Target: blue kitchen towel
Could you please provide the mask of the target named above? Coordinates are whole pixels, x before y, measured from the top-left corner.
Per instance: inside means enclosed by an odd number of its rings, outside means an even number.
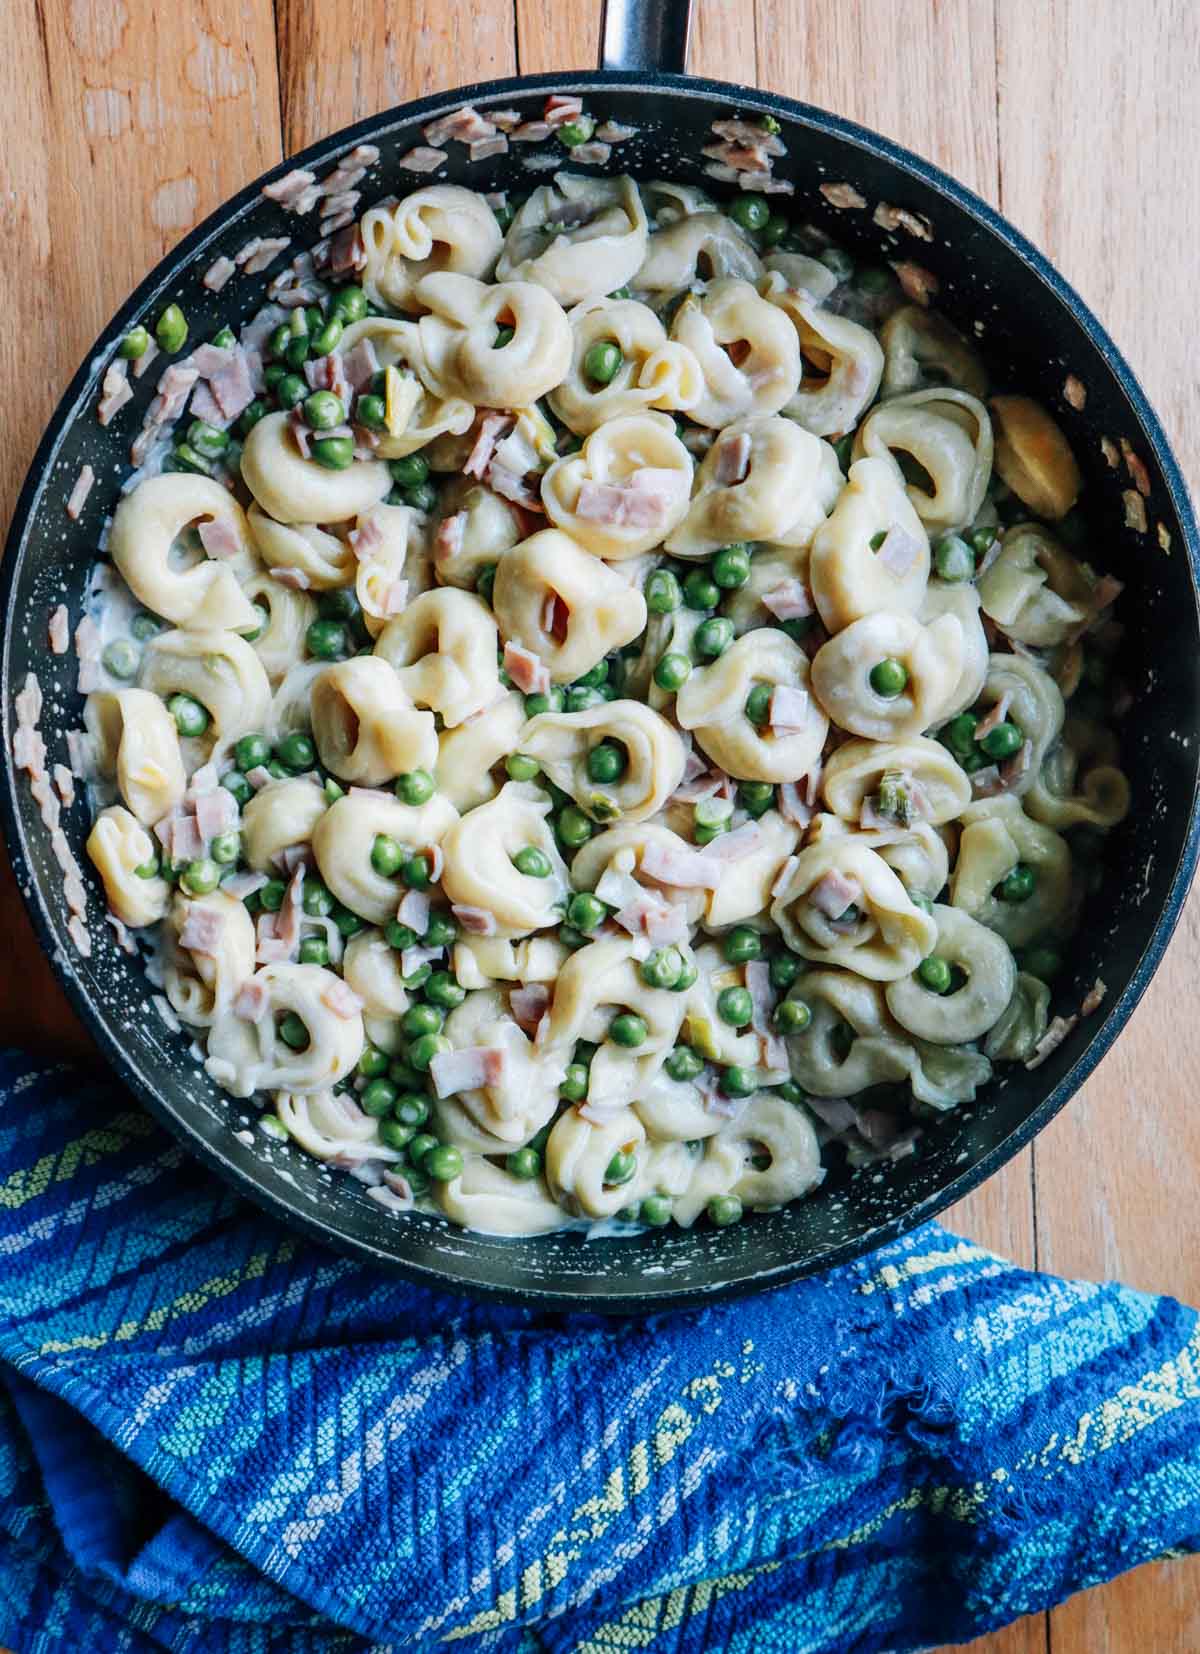
[[[932,1225],[822,1278],[699,1312],[628,1322],[483,1305],[410,1285],[320,1250],[242,1203],[179,1150],[105,1075],[45,1068],[0,1054],[0,1641],[25,1654],[373,1654],[443,1645],[500,1654],[781,1654],[913,1649],[977,1635],[1154,1556],[1194,1549],[1200,1530],[1200,1335],[1195,1312],[1169,1299],[1027,1273]]]

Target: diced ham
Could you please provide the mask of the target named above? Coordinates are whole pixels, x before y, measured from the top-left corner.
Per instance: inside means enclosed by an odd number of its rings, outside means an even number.
[[[434,537],[433,556],[435,564],[444,563],[460,553],[463,545],[468,516],[467,511],[460,511],[443,519],[439,525]]]
[[[132,364],[132,371],[135,378],[140,379],[160,353],[159,347],[152,339],[141,356],[135,359]]]
[[[786,146],[778,135],[769,131],[763,126],[738,118],[731,118],[712,122],[710,129],[714,135],[729,144],[741,144],[760,148],[769,155],[778,156],[787,154]]]
[[[257,791],[270,784],[275,779],[265,765],[259,765],[246,772],[246,778],[250,785]]]
[[[783,737],[803,732],[809,725],[811,714],[810,696],[806,690],[789,685],[779,684],[773,688],[768,705],[768,723],[772,734]]]
[[[572,162],[583,165],[604,165],[611,156],[611,148],[607,143],[596,141],[591,141],[577,146],[571,151]]]
[[[714,890],[720,885],[721,871],[715,860],[704,853],[685,845],[677,847],[652,842],[643,849],[640,870],[644,877],[674,888],[697,888]]]
[[[516,687],[526,694],[546,693],[551,686],[551,678],[549,670],[534,652],[510,641],[505,644],[503,665],[505,670]]]
[[[514,142],[539,142],[549,137],[552,129],[546,121],[530,121],[522,124],[509,134]]]
[[[198,529],[199,538],[207,556],[215,560],[228,560],[240,555],[243,549],[234,525],[226,519],[208,519],[200,522]]]
[[[366,253],[359,225],[346,226],[333,235],[329,244],[328,260],[330,273],[336,276],[363,269],[366,262]]]
[[[193,804],[198,795],[212,792],[219,784],[220,778],[218,769],[215,763],[209,761],[195,770],[190,779],[185,801]]]
[[[929,220],[923,216],[885,202],[879,202],[873,215],[873,222],[890,233],[903,229],[908,233],[922,240],[931,241],[933,237],[932,227]]]
[[[102,384],[102,395],[97,408],[97,419],[102,426],[107,426],[124,405],[132,398],[132,390],[128,382],[128,363],[121,359],[111,361],[105,372]]]
[[[617,145],[635,137],[640,129],[636,127],[609,120],[604,123],[596,129],[595,138],[609,145]]]
[[[538,511],[542,509],[539,495],[531,490],[525,483],[524,477],[493,461],[487,471],[487,480],[493,490],[504,498],[516,504]]]
[[[299,867],[307,872],[313,868],[315,861],[311,845],[307,843],[300,843],[286,846],[275,854],[273,858],[276,865],[291,878]]]
[[[226,919],[224,913],[194,902],[188,904],[188,910],[179,938],[180,946],[190,951],[214,957],[226,928]]]
[[[229,423],[206,382],[201,380],[194,389],[191,401],[191,413],[193,417],[221,429],[225,428]]]
[[[75,800],[74,778],[70,769],[61,763],[55,763],[53,770],[54,784],[65,808],[70,808]]]
[[[333,977],[321,994],[321,1002],[335,1015],[343,1020],[350,1020],[363,1011],[363,1001],[343,980]]]
[[[999,795],[1006,791],[999,766],[992,764],[975,771],[971,777],[972,792],[976,798],[985,798]]]
[[[200,377],[199,370],[187,363],[173,363],[167,367],[157,383],[157,394],[147,410],[146,427],[159,426],[169,423],[179,417],[183,412],[193,388]]]
[[[753,440],[748,432],[743,431],[732,436],[724,437],[715,448],[714,478],[719,485],[728,486],[739,484],[746,478],[749,468]]]
[[[837,919],[851,906],[860,900],[863,891],[857,881],[841,874],[835,869],[831,869],[809,890],[808,897],[810,903],[831,920]]]
[[[809,1097],[806,1104],[831,1132],[838,1134],[849,1131],[857,1125],[857,1110],[844,1098],[831,1098]]]
[[[281,205],[285,210],[292,211],[296,210],[296,203],[306,195],[315,181],[315,174],[303,169],[293,169],[282,177],[262,187],[262,194]]]
[[[1091,594],[1090,605],[1093,611],[1097,616],[1113,604],[1124,590],[1125,583],[1106,573],[1099,578]]]
[[[511,132],[521,121],[521,113],[513,108],[503,110],[488,110],[488,117],[497,128],[505,132]],[[492,192],[486,198],[492,206],[504,204],[503,200],[497,201],[491,198],[495,195],[504,196],[506,192]]]
[[[1013,698],[1011,692],[1006,691],[977,724],[974,733],[974,741],[979,742],[1005,720]]]
[[[248,871],[235,874],[222,882],[222,889],[234,899],[241,900],[263,888],[270,881],[265,873]]]
[[[498,1084],[504,1076],[505,1054],[502,1049],[491,1047],[468,1047],[440,1053],[433,1058],[429,1070],[436,1094],[439,1098]]]
[[[717,861],[735,861],[755,852],[762,844],[762,831],[758,821],[746,821],[732,831],[720,835],[705,846],[701,854]]]
[[[763,1066],[773,1071],[788,1071],[787,1048],[772,1027],[771,1018],[774,1002],[774,995],[770,982],[769,966],[765,960],[749,961],[744,968],[745,985],[751,996],[752,1006],[751,1028],[758,1037]]]
[[[225,349],[208,343],[198,347],[190,356],[190,364],[209,385],[212,395],[226,420],[236,419],[255,397],[249,357],[239,344]]]
[[[52,613],[48,625],[48,639],[52,653],[58,655],[65,654],[69,646],[69,614],[66,606],[60,603]]]
[[[819,759],[810,770],[805,779],[805,803],[811,807],[815,806],[820,793],[823,776],[823,764]]]
[[[576,119],[583,111],[583,100],[579,95],[551,94],[546,99],[542,118],[548,127],[555,129]]]
[[[921,546],[914,536],[898,525],[892,525],[888,529],[877,554],[879,562],[893,578],[900,580],[906,577],[920,554]]]
[[[266,1014],[269,1002],[269,992],[266,984],[256,976],[243,983],[233,1003],[234,1014],[241,1019],[256,1023],[262,1020]]]
[[[496,132],[494,135],[477,139],[470,142],[469,147],[469,159],[474,162],[507,152],[509,147],[507,136]]]
[[[544,983],[530,983],[511,990],[509,1000],[510,1011],[518,1026],[529,1036],[534,1035],[550,1001],[550,991]]]
[[[788,578],[780,582],[764,593],[761,600],[765,608],[779,620],[805,618],[815,613],[811,594],[804,582],[797,578]]]
[[[1061,1045],[1074,1029],[1080,1019],[1076,1014],[1065,1018],[1057,1015],[1052,1020],[1045,1034],[1035,1047],[1033,1055],[1027,1059],[1024,1065],[1028,1070],[1036,1069]]]
[[[346,382],[357,392],[364,392],[379,367],[378,358],[374,343],[368,338],[363,338],[341,357],[341,369]]]
[[[510,415],[488,411],[481,418],[477,435],[470,453],[462,468],[464,474],[482,479],[490,463],[501,435],[514,424]]]
[[[177,863],[188,862],[198,859],[204,854],[205,844],[195,817],[191,815],[180,814],[171,820],[170,833],[170,848],[172,860]]]
[[[13,734],[12,746],[14,761],[18,767],[23,769],[34,779],[44,778],[46,751],[44,740],[38,730],[28,726],[18,725]]]
[[[326,389],[332,392],[341,403],[344,415],[349,406],[353,388],[345,375],[343,358],[332,351],[324,356],[311,359],[305,363],[304,370],[307,381],[313,389]]]
[[[682,474],[662,468],[643,468],[634,472],[627,483],[618,484],[598,482],[588,478],[581,484],[575,510],[580,518],[614,527],[627,527],[639,530],[653,529],[674,509],[687,485]]]
[[[467,933],[482,936],[492,936],[496,934],[497,924],[495,917],[490,911],[467,905],[453,904],[451,911]]]
[[[940,290],[940,281],[933,273],[912,261],[891,261],[891,266],[906,297],[923,307],[928,307],[932,299]]]
[[[85,463],[80,469],[65,507],[67,515],[73,520],[78,520],[95,480],[93,468]]]
[[[311,581],[309,575],[303,570],[292,567],[276,566],[269,569],[269,574],[280,584],[296,591],[305,591],[310,589]]]
[[[798,783],[788,781],[781,784],[779,788],[779,806],[781,815],[792,824],[801,827],[807,827],[813,818],[813,808],[802,799]]]
[[[405,925],[421,935],[428,929],[430,919],[431,903],[428,894],[422,891],[409,890],[402,899],[397,910],[397,918],[401,924]]]
[[[197,828],[207,848],[213,839],[236,828],[238,821],[238,805],[229,789],[218,786],[215,790],[199,795],[195,802]]]
[[[431,146],[440,146],[449,141],[457,141],[466,144],[494,135],[496,127],[469,104],[430,123],[423,128],[423,136]]]
[[[448,159],[448,152],[442,149],[425,146],[416,146],[399,159],[397,165],[403,170],[427,174],[437,171]]]
[[[789,883],[799,858],[791,855],[782,866],[773,883],[770,892],[772,899],[777,899]]]
[[[290,246],[290,238],[285,237],[269,238],[254,237],[245,243],[234,256],[234,264],[243,270],[244,274],[252,276],[263,272],[276,257]]]
[[[202,279],[202,285],[213,292],[220,292],[236,271],[235,261],[222,254],[206,270]]]
[[[137,955],[137,946],[124,922],[110,909],[105,915],[105,922],[112,927],[117,945],[122,951],[129,955]]]

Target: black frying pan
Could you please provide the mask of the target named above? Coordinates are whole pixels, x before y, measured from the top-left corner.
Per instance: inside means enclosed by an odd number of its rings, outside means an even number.
[[[535,118],[548,91],[581,92],[594,113],[638,127],[640,136],[614,151],[610,170],[713,186],[701,169],[711,121],[739,112],[777,117],[789,152],[776,171],[797,186],[790,207],[863,258],[915,257],[941,280],[940,306],[968,336],[979,321],[995,385],[1027,391],[1057,410],[1086,476],[1085,508],[1100,534],[1098,561],[1127,582],[1120,613],[1127,626],[1123,672],[1139,698],[1123,732],[1125,763],[1135,782],[1135,809],[1111,840],[1111,855],[1055,998],[1059,1009],[1074,1009],[1097,975],[1109,985],[1105,1004],[1037,1071],[1009,1070],[975,1104],[930,1127],[917,1156],[855,1175],[837,1171],[811,1199],[729,1229],[652,1232],[633,1240],[584,1240],[578,1233],[515,1241],[465,1233],[424,1215],[398,1220],[298,1151],[244,1147],[233,1134],[239,1109],[215,1089],[150,1007],[142,971],[117,951],[91,896],[92,959],[80,961],[67,935],[62,880],[24,780],[5,762],[0,797],[7,843],[37,931],[81,1017],[132,1092],[196,1154],[249,1198],[318,1240],[432,1283],[503,1297],[607,1310],[647,1311],[775,1286],[858,1254],[914,1226],[965,1194],[1024,1146],[1080,1086],[1123,1027],[1166,949],[1197,860],[1198,649],[1196,528],[1175,459],[1137,381],[1096,319],[1040,254],[978,198],[925,162],[870,132],[789,99],[684,76],[687,4],[609,0],[603,73],[524,77],[469,88],[374,117],[313,146],[291,162],[324,173],[358,141],[378,144],[383,158],[368,184],[378,196],[420,185],[393,163],[421,140],[421,126],[468,101],[483,109],[514,106]],[[217,299],[199,281],[218,253],[233,253],[252,235],[317,235],[264,198],[256,182],[198,227],[153,271],[113,319],[68,388],[37,451],[17,507],[0,578],[3,613],[0,726],[5,754],[11,753],[14,695],[32,668],[46,689],[50,761],[64,759],[64,732],[82,721],[72,659],[46,653],[46,616],[66,594],[76,620],[87,570],[156,374],[147,373],[133,404],[105,431],[93,417],[102,369],[126,329],[177,299],[201,339],[238,311],[242,321],[262,305],[265,278],[236,281]],[[847,180],[873,205],[882,200],[929,217],[935,240],[896,245],[864,212],[835,212],[816,186]],[[1127,438],[1149,468],[1148,533],[1125,528],[1121,494],[1131,481],[1102,458],[1101,437]],[[518,153],[471,166],[455,144],[447,176],[477,189],[530,187]],[[63,505],[83,461],[99,478],[81,521],[69,524]],[[1070,371],[1088,388],[1084,412],[1064,406],[1061,386]],[[68,835],[81,861],[87,824],[82,804],[66,814]]]

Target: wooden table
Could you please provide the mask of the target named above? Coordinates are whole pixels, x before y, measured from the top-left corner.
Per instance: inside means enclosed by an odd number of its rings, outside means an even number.
[[[176,8],[153,0],[13,0],[0,27],[0,104],[7,122],[0,162],[0,268],[8,312],[0,337],[0,382],[7,386],[0,478],[0,523],[6,524],[30,454],[61,387],[117,302],[185,231],[261,170],[331,129],[417,95],[477,78],[594,65],[601,0],[474,0],[468,6],[413,0],[203,0]],[[1195,418],[1194,270],[1200,166],[1200,105],[1193,80],[1200,55],[1200,10],[1174,0],[755,0],[699,0],[690,68],[791,93],[885,132],[954,173],[1026,230],[1094,306],[1136,366],[1191,476],[1200,473],[1200,431]],[[1200,1074],[1200,1019],[1180,1014],[1200,972],[1200,896],[1194,896],[1166,961],[1131,1027],[1080,1096],[1023,1156],[950,1215],[950,1222],[1021,1263],[1200,1298],[1200,1134],[1191,1082]],[[1155,1565],[976,1645],[989,1654],[1127,1654],[1135,1648],[1166,1654],[1200,1648],[1200,1571],[1191,1563]],[[42,959],[5,865],[0,883],[0,1039],[89,1054],[89,1046]]]

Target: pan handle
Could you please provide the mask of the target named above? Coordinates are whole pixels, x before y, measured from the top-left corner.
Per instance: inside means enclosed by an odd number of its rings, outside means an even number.
[[[685,73],[692,8],[691,0],[605,0],[600,59],[601,69]]]

